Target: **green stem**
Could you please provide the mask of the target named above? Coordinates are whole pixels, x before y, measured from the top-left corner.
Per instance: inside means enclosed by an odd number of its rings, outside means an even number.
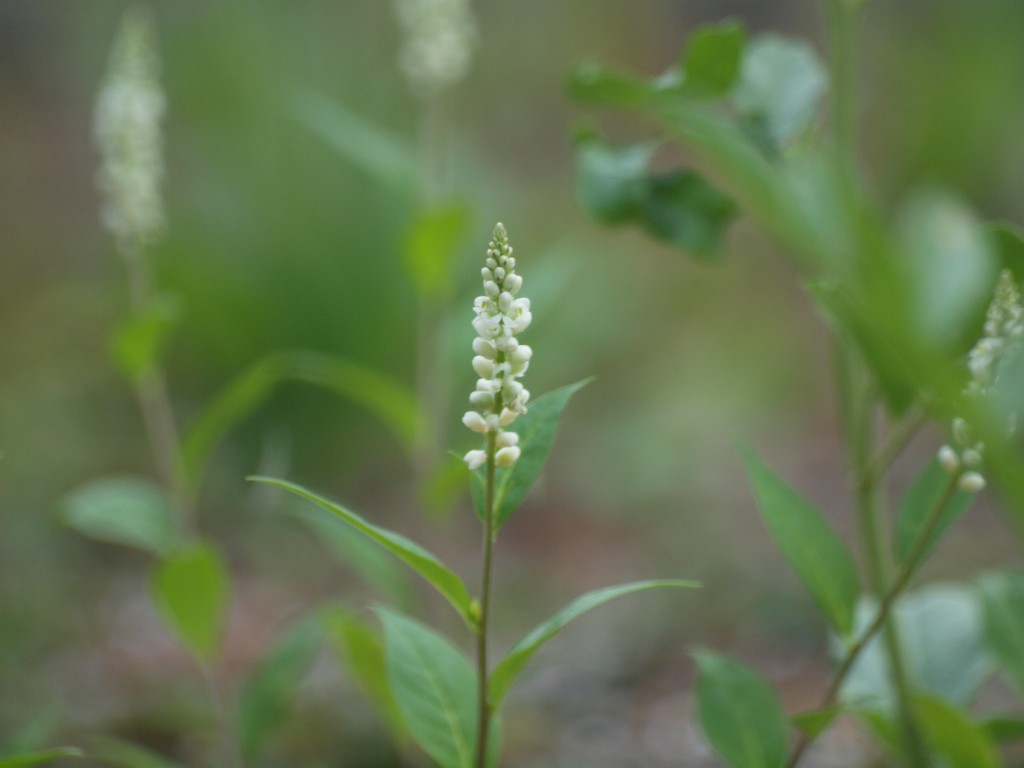
[[[489,671],[487,655],[487,632],[490,607],[491,577],[495,536],[494,504],[496,467],[495,462],[497,433],[489,432],[487,436],[487,449],[485,499],[484,557],[479,619],[477,630],[478,718],[478,734],[476,764],[477,768],[486,768],[488,735],[491,717],[489,690]]]
[[[842,685],[863,651],[886,622],[897,599],[902,593],[922,561],[929,542],[942,518],[942,513],[956,489],[957,477],[952,477],[940,498],[929,514],[923,527],[898,575],[881,600],[877,613],[872,622],[848,649],[843,660],[833,676],[818,709],[827,709],[835,705]],[[806,749],[815,740],[802,735],[785,767],[794,768]]]

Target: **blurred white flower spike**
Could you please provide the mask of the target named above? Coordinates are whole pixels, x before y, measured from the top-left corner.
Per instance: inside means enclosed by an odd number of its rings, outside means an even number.
[[[103,160],[96,181],[103,198],[103,222],[115,237],[119,252],[130,259],[158,238],[164,223],[164,213],[160,189],[163,173],[161,122],[167,104],[159,82],[159,61],[152,16],[145,8],[131,7],[125,13],[110,56],[108,71],[98,96],[94,115],[94,137]]]
[[[394,10],[404,34],[399,54],[399,66],[415,94],[423,98],[431,98],[462,80],[468,73],[473,50],[477,39],[477,30],[469,0],[394,0]]]
[[[998,279],[992,301],[987,311],[983,335],[968,354],[968,366],[971,376],[964,393],[969,397],[981,399],[988,397],[998,380],[1000,363],[1019,347],[1024,339],[1024,308],[1020,289],[1009,269],[1004,269]],[[943,445],[938,452],[939,463],[947,473],[959,477],[958,486],[964,492],[978,492],[984,488],[985,481],[980,469],[984,445],[975,439],[970,426],[964,418],[955,418],[952,425],[953,445]]]
[[[532,319],[529,299],[516,297],[522,285],[522,278],[515,272],[516,262],[504,225],[497,223],[488,247],[485,265],[481,270],[484,294],[475,300],[473,326],[477,334],[473,344],[474,357],[471,364],[479,377],[475,390],[470,395],[470,403],[475,409],[464,414],[463,423],[472,430],[488,436],[488,450],[472,450],[464,457],[471,470],[487,464],[489,450],[494,452],[494,466],[509,467],[519,458],[518,435],[505,429],[521,414],[526,412],[529,393],[518,380],[525,374],[532,356],[532,348],[518,342],[516,335],[528,327]]]

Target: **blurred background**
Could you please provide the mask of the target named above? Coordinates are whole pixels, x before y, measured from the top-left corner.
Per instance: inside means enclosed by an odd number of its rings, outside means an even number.
[[[507,764],[526,767],[714,765],[691,724],[692,647],[704,645],[737,655],[766,671],[791,709],[814,702],[827,671],[825,626],[766,535],[741,472],[736,447],[748,442],[852,535],[825,333],[787,263],[766,236],[742,218],[730,228],[720,263],[702,264],[629,228],[608,231],[587,218],[574,201],[571,136],[584,114],[563,93],[567,71],[585,57],[655,75],[675,62],[687,35],[700,24],[735,14],[751,29],[809,38],[824,58],[822,7],[812,0],[584,0],[496,2],[474,2],[478,36],[469,73],[444,96],[450,141],[448,194],[470,211],[442,317],[451,317],[451,348],[436,365],[450,371],[444,444],[461,453],[475,442],[457,420],[472,384],[469,324],[483,250],[495,220],[507,224],[535,315],[525,339],[536,351],[526,383],[534,394],[596,375],[571,404],[541,485],[503,532],[498,553],[496,632],[503,647],[583,590],[634,578],[694,578],[705,584],[699,592],[641,596],[591,615],[550,645],[507,707]],[[98,476],[155,476],[133,391],[111,361],[109,337],[128,309],[124,267],[100,222],[91,116],[124,3],[8,0],[0,5],[0,652],[0,742],[34,728],[51,742],[83,743],[98,733],[131,740],[187,764],[209,725],[202,680],[162,628],[146,597],[150,557],[83,538],[59,523],[62,496]],[[417,297],[401,255],[415,200],[381,184],[330,141],[331,124],[312,125],[302,100],[321,97],[413,147],[423,108],[396,63],[403,34],[385,0],[287,3],[181,0],[153,3],[165,92],[166,234],[151,253],[158,284],[180,298],[183,316],[165,350],[167,378],[178,419],[186,426],[239,371],[277,349],[311,348],[368,366],[413,388],[417,365]],[[328,602],[358,610],[381,597],[270,496],[243,481],[261,470],[305,484],[383,524],[417,537],[476,584],[478,525],[466,502],[423,504],[406,451],[372,414],[342,397],[301,383],[285,383],[233,431],[214,453],[199,496],[199,527],[228,554],[234,587],[221,674],[237,688],[289,622]],[[1023,5],[1017,0],[868,2],[863,37],[861,149],[866,173],[884,205],[922,181],[956,189],[986,219],[1024,220]],[[416,766],[415,752],[399,756],[347,670],[325,655],[304,676],[285,723],[269,740],[261,765]],[[959,578],[1020,559],[995,506],[982,503],[945,540],[924,579]],[[820,746],[817,765],[847,765],[863,744],[842,728]],[[926,430],[896,474],[905,478],[944,438]],[[651,127],[618,118],[601,122],[613,140],[643,137]],[[459,633],[443,607],[423,591],[421,614]]]

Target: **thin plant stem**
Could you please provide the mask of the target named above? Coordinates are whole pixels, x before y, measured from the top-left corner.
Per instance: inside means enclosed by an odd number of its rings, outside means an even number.
[[[208,695],[214,709],[214,715],[220,726],[221,734],[235,733],[236,727],[224,694],[224,687],[218,678],[216,671],[207,662],[201,662],[199,666],[203,678],[207,688]],[[218,741],[224,768],[244,768],[244,761],[237,739],[222,736]]]
[[[941,519],[942,513],[956,489],[957,478],[952,477],[935,506],[931,511],[903,566],[880,602],[875,618],[848,649],[842,661],[832,677],[826,693],[817,709],[828,709],[835,705],[841,687],[865,648],[886,622],[897,599],[901,594],[920,565],[932,537]],[[800,738],[785,768],[794,768],[813,739],[804,735]]]
[[[489,676],[487,635],[490,606],[491,578],[495,537],[495,511],[494,507],[496,466],[495,462],[497,434],[490,431],[487,436],[487,456],[486,460],[484,554],[479,619],[477,626],[478,721],[478,734],[476,764],[477,768],[486,768],[488,734],[491,718],[489,688]]]

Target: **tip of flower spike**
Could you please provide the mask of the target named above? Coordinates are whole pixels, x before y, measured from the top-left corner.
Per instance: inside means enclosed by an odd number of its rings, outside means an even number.
[[[495,225],[493,232],[493,237],[498,240],[507,240],[508,236],[507,231],[503,223],[499,222]]]

